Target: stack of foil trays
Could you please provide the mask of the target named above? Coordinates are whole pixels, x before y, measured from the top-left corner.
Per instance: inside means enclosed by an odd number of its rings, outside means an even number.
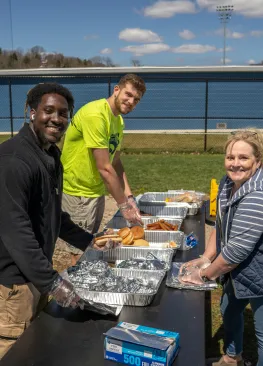
[[[98,260],[89,262],[89,261],[84,260],[68,270],[68,276],[78,296],[85,302],[95,304],[123,305],[142,306],[149,305],[153,299],[165,275],[165,271],[147,271],[131,270],[116,268],[110,268],[108,263]]]

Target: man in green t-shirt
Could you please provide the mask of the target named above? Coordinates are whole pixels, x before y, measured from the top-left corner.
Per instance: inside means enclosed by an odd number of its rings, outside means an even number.
[[[131,223],[141,222],[140,214],[130,188],[120,157],[120,152],[123,135],[124,123],[121,115],[125,115],[132,111],[139,102],[146,90],[144,81],[138,76],[134,74],[127,74],[121,78],[118,84],[114,88],[113,94],[107,99],[102,99],[91,102],[80,108],[75,115],[67,131],[61,157],[64,168],[63,193],[62,206],[64,211],[69,213],[73,221],[91,233],[97,232],[103,216],[105,205],[105,187],[114,198],[124,218]],[[72,265],[81,253],[73,247],[69,246],[72,257]]]

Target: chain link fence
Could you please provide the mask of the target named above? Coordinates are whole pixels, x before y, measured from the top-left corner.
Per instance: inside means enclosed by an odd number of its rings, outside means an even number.
[[[229,132],[236,129],[250,126],[261,128],[263,120],[263,73],[259,73],[257,78],[253,73],[250,78],[248,72],[246,78],[226,76],[219,73],[215,74],[211,77],[180,77],[173,75],[141,75],[147,84],[147,90],[141,101],[133,112],[124,117],[126,127],[123,145],[124,152],[221,152]],[[1,100],[0,119],[0,142],[11,136],[20,129],[25,119],[23,115],[27,91],[39,82],[56,81],[70,89],[75,99],[75,111],[90,101],[110,96],[121,75],[103,76],[98,75],[86,76],[25,76],[21,77],[13,76],[4,77],[0,76],[0,96]]]

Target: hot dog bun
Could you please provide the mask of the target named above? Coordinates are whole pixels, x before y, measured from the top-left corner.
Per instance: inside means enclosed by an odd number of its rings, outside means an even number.
[[[143,227],[139,226],[134,226],[130,229],[134,236],[134,240],[141,239],[145,238],[144,237],[144,231]]]

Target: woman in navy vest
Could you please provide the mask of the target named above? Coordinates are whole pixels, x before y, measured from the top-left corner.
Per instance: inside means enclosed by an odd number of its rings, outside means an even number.
[[[242,354],[243,348],[243,330],[244,326],[243,313],[246,306],[250,304],[254,316],[255,330],[258,343],[258,361],[257,366],[263,366],[263,171],[262,167],[263,151],[263,136],[258,130],[252,129],[238,130],[230,136],[225,147],[225,163],[226,175],[220,183],[217,201],[217,214],[216,227],[213,231],[204,254],[198,259],[188,262],[182,266],[187,268],[187,275],[182,276],[182,281],[200,284],[206,281],[219,278],[224,287],[221,302],[221,309],[224,327],[224,354],[219,362],[213,363],[213,366],[243,366]]]

